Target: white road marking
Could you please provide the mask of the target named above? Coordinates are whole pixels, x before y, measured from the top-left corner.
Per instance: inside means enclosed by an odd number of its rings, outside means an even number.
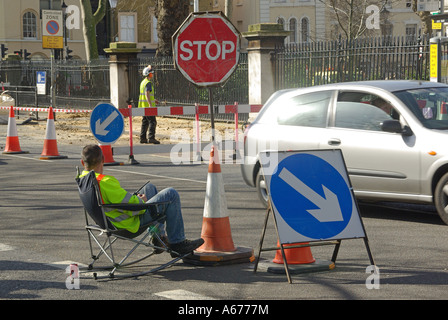
[[[5,251],[10,251],[15,249],[14,247],[4,244],[0,243],[0,252]]]
[[[178,289],[179,290],[162,291],[164,292],[155,293],[155,295],[169,299],[174,300],[216,300],[216,299],[191,292],[186,290]]]
[[[194,182],[204,184],[208,183],[205,181],[201,181],[192,179],[173,177],[160,175],[144,173],[136,172],[132,171],[115,169],[109,168],[105,168],[105,170],[117,171],[118,172],[130,173],[140,175],[156,177],[161,178],[176,180]]]

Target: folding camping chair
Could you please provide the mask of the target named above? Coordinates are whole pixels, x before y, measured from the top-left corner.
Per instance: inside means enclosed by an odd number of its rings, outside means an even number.
[[[100,276],[95,272],[93,275],[95,279],[106,278],[112,278],[135,277],[157,272],[172,265],[189,254],[182,255],[170,249],[168,245],[160,238],[157,232],[157,224],[163,222],[166,217],[161,212],[160,208],[167,205],[170,202],[164,202],[137,204],[102,204],[99,186],[94,171],[90,171],[86,176],[79,178],[79,168],[76,180],[78,187],[80,198],[83,204],[87,230],[92,261],[88,266],[88,270],[105,270],[112,269],[107,276]],[[137,211],[145,209],[149,209],[153,217],[153,221],[146,225],[142,225],[136,233],[132,233],[127,230],[116,228],[110,221],[106,215],[104,208],[112,208],[124,210]],[[175,258],[166,263],[149,270],[137,273],[127,273],[123,275],[115,275],[116,271],[145,260],[154,254],[154,251],[141,258],[134,259],[130,262],[124,263],[140,245],[147,247],[164,251],[169,253]],[[118,263],[114,256],[113,246],[117,240],[129,241],[136,244],[131,249]],[[94,263],[104,254],[110,261],[113,266],[102,267],[97,269],[93,267]],[[99,247],[99,251],[97,255],[93,254],[92,239]],[[157,238],[161,246],[155,246],[152,241],[153,237]],[[100,237],[105,235],[106,239],[100,243]],[[95,224],[89,223],[92,219]]]

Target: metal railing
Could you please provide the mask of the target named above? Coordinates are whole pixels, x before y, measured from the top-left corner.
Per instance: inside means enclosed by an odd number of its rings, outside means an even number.
[[[54,65],[55,85],[55,106],[68,108],[91,109],[100,102],[110,102],[109,65],[108,60],[102,59],[89,62],[79,60],[59,61],[55,61]],[[0,61],[0,78],[1,90],[8,90],[16,100],[16,105],[27,106],[50,106],[52,102],[51,99],[51,61],[47,60],[24,60],[19,61]],[[46,72],[46,79],[45,94],[41,95],[36,93],[37,71],[42,71]]]
[[[275,66],[275,90],[290,88],[305,87],[319,84],[366,80],[403,79],[429,80],[429,36],[415,38],[403,37],[383,37],[346,40],[341,39],[323,42],[291,44],[276,48],[271,57]]]

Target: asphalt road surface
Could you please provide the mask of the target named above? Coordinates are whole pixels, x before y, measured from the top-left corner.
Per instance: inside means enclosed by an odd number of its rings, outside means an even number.
[[[0,236],[0,299],[61,300],[125,300],[178,301],[166,312],[170,314],[195,313],[205,317],[206,307],[214,301],[221,301],[210,314],[220,314],[227,310],[229,315],[250,312],[273,315],[285,305],[277,305],[274,301],[309,300],[360,300],[407,299],[426,300],[448,299],[448,227],[442,223],[431,207],[386,206],[360,205],[360,212],[379,273],[369,271],[370,262],[363,239],[342,240],[335,268],[331,270],[292,275],[292,284],[288,283],[286,275],[269,272],[260,267],[254,274],[254,262],[217,266],[197,266],[181,262],[156,274],[133,279],[106,281],[95,281],[90,272],[80,272],[79,289],[68,290],[66,268],[73,262],[82,267],[91,262],[82,209],[75,184],[75,167],[79,165],[80,146],[59,144],[59,152],[68,159],[39,160],[42,145],[24,145],[29,154],[10,155],[0,154]],[[201,232],[208,163],[173,164],[170,154],[172,147],[147,145],[135,147],[135,157],[141,164],[128,165],[128,148],[117,148],[114,155],[115,161],[124,161],[124,165],[106,167],[105,172],[118,178],[124,188],[134,190],[150,179],[158,188],[173,187],[178,190],[181,197],[187,238],[198,238]],[[221,166],[234,245],[252,248],[256,257],[264,223],[265,210],[258,201],[255,190],[245,185],[241,177],[239,165],[226,163]],[[312,247],[312,254],[317,259],[330,260],[334,246]],[[274,226],[270,218],[263,246],[276,246],[277,240]],[[249,311],[229,308],[237,300],[249,305],[252,300],[258,305]],[[261,263],[271,263],[275,251],[261,253]],[[163,254],[155,257],[151,264],[166,262],[170,256]],[[189,304],[198,308],[189,309],[186,300],[194,300]]]

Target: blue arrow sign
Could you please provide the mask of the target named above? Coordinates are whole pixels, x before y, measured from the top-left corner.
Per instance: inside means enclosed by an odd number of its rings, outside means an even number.
[[[116,107],[110,104],[104,103],[105,104],[100,104],[95,107],[91,114],[90,121],[90,129],[93,134],[97,140],[101,143],[107,144],[111,144],[115,142],[122,134],[124,130],[124,120],[123,116]]]
[[[348,177],[346,172],[340,172],[341,168],[346,169],[341,157],[341,162],[335,168],[331,162],[326,161],[325,157],[333,158],[335,151],[330,151],[322,158],[317,155],[318,151],[313,154],[309,153],[291,153],[284,158],[280,157],[277,169],[270,177],[265,177],[274,211],[283,220],[279,225],[285,224],[296,233],[310,241],[332,239],[346,230],[350,223],[357,230],[349,230],[348,234],[362,237],[364,232],[358,215],[352,219],[357,209],[353,198],[353,194],[348,185]]]

